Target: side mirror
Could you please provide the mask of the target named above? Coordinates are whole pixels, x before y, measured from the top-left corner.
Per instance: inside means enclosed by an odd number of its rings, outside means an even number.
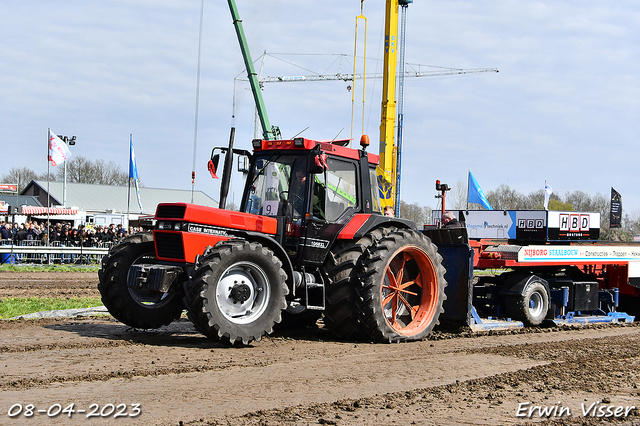
[[[216,173],[219,161],[219,154],[215,154],[209,161],[207,167],[213,179],[218,179],[218,177]]]
[[[309,167],[309,173],[314,174],[318,174],[322,173],[326,170],[328,170],[327,156],[324,152],[319,152],[318,154],[310,156]]]
[[[240,155],[238,158],[238,171],[244,173],[248,173],[249,171],[249,159],[248,157],[244,155]]]

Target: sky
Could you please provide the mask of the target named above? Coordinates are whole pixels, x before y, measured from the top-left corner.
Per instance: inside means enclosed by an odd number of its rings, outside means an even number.
[[[623,214],[637,214],[640,209],[637,160],[640,156],[640,2],[624,0],[615,1],[415,0],[407,10],[406,69],[437,70],[441,67],[466,69],[497,68],[500,72],[405,79],[401,198],[407,202],[436,207],[435,179],[453,186],[460,182],[465,188],[469,170],[486,193],[504,184],[524,194],[544,188],[546,180],[558,195],[577,190],[608,197],[612,186],[622,195]],[[227,2],[204,0],[197,135],[195,122],[201,0],[100,0],[0,2],[4,24],[0,29],[0,149],[0,177],[16,166],[46,173],[47,128],[58,134],[78,137],[71,153],[93,160],[113,161],[128,170],[130,133],[134,143],[140,179],[146,187],[190,190],[195,148],[195,188],[219,199],[219,182],[211,179],[205,167],[213,146],[227,146],[232,125],[236,128],[235,147],[249,149],[254,133],[254,110],[249,84],[241,80],[244,67]],[[356,16],[361,13],[359,0],[288,1],[236,0],[256,69],[264,76],[292,76],[353,71]],[[271,123],[279,126],[285,139],[299,134],[310,139],[359,138],[363,131],[371,137],[371,150],[378,151],[382,80],[368,79],[363,97],[362,81],[357,81],[351,93],[343,81],[280,83],[265,83],[263,94]],[[382,72],[384,0],[364,0],[362,13],[367,19],[367,72]],[[242,190],[240,175],[234,177],[230,199],[239,204]],[[363,19],[358,21],[359,51],[355,66],[362,67]]]

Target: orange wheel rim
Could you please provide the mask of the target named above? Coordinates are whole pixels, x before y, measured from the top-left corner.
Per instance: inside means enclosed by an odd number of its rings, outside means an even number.
[[[420,333],[431,321],[435,313],[439,292],[437,273],[433,263],[429,257],[422,249],[412,246],[407,246],[396,252],[386,267],[381,290],[381,303],[387,324],[398,333],[409,336]]]

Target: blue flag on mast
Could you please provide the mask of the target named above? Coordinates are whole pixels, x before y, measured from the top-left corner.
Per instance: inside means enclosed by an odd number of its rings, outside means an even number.
[[[140,193],[139,188],[139,179],[136,160],[132,140],[132,136],[130,136],[130,158],[129,175],[129,179],[134,179],[137,196],[137,199],[140,210],[141,214],[143,210],[141,203]]]
[[[469,170],[468,187],[468,202],[480,204],[484,207],[489,210],[493,210],[493,209],[472,173]]]

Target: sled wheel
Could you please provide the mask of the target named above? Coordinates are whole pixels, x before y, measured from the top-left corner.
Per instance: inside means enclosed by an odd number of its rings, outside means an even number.
[[[444,291],[446,284],[444,277],[445,271],[441,264],[441,257],[429,239],[419,232],[411,230],[398,230],[383,238],[369,249],[369,255],[364,259],[361,277],[361,321],[370,337],[375,341],[384,342],[414,341],[424,339],[438,322],[438,318],[443,311],[442,304],[446,297]]]
[[[546,288],[541,279],[535,275],[528,279],[528,282],[522,293],[516,296],[511,296],[507,298],[507,311],[514,319],[522,321],[527,326],[537,326],[541,324],[546,317],[549,306],[549,296]]]
[[[280,260],[271,251],[258,243],[239,240],[232,240],[219,243],[196,260],[194,275],[186,287],[190,316],[197,328],[211,338],[232,344],[247,344],[254,340],[260,340],[263,335],[272,332],[274,324],[281,321],[281,311],[287,307],[285,297],[289,293],[285,282],[287,277]]]
[[[104,305],[114,317],[125,324],[135,328],[148,329],[154,329],[169,324],[180,316],[183,310],[183,304],[181,294],[181,286],[172,286],[169,292],[147,292],[128,287],[127,282],[130,269],[133,264],[157,264],[152,233],[139,233],[127,237],[111,249],[108,255],[103,257],[101,269],[98,273],[99,279],[99,289]]]

